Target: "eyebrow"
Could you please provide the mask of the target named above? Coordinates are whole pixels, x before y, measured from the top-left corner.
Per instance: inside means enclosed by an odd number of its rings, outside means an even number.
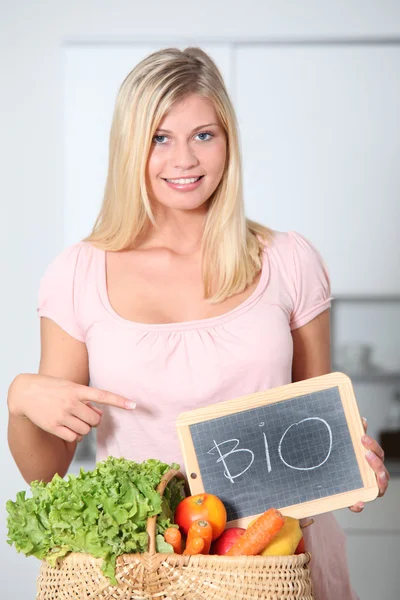
[[[207,124],[199,126],[192,130],[192,134],[193,133],[202,129],[213,126],[219,127],[220,125],[217,123],[210,123],[208,124]],[[157,128],[157,132],[173,133],[172,131],[160,128]]]

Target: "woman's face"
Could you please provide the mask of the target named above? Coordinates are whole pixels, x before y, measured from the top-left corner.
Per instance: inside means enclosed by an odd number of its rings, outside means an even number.
[[[160,122],[152,142],[152,146],[148,160],[146,176],[148,192],[153,205],[157,203],[167,208],[183,210],[191,210],[203,207],[206,211],[206,203],[217,187],[224,171],[227,148],[225,132],[219,124],[215,109],[211,101],[199,95],[193,94],[182,101],[175,104]]]

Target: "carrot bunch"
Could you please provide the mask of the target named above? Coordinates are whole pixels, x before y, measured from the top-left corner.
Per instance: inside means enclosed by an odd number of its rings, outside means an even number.
[[[211,545],[213,532],[211,524],[205,520],[200,519],[193,522],[189,529],[187,539],[186,548],[183,554],[196,554],[200,553],[205,554],[209,554]],[[203,540],[203,547],[199,550],[201,543],[196,540]]]
[[[198,519],[190,526],[186,540],[186,545],[183,551],[183,555],[209,554],[212,540],[213,532],[211,524],[207,521],[202,519]],[[170,526],[164,533],[164,540],[171,545],[175,554],[182,554],[182,537],[179,529]]]

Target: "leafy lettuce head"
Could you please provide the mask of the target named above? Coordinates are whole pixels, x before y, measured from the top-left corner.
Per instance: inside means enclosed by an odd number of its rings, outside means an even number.
[[[44,559],[54,566],[57,560],[72,552],[88,553],[98,558],[104,558],[102,570],[115,585],[115,565],[117,556],[126,553],[146,552],[148,547],[147,519],[157,514],[157,542],[163,545],[158,550],[163,552],[172,551],[172,547],[163,543],[162,533],[173,524],[173,516],[177,505],[184,495],[182,480],[173,479],[168,485],[163,498],[155,490],[163,475],[170,469],[179,469],[179,464],[168,465],[152,458],[139,464],[126,459],[110,457],[99,463],[93,471],[80,470],[79,476],[70,475],[64,480],[56,474],[50,483],[36,481],[31,484],[32,497],[26,498],[26,491],[18,492],[15,502],[9,500],[6,505],[8,516],[8,543],[27,556],[33,555],[40,559]]]

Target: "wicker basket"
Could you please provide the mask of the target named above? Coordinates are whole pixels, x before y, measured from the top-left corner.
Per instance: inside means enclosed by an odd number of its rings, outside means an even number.
[[[200,555],[194,556],[155,553],[156,516],[148,519],[149,548],[147,553],[122,555],[117,558],[116,578],[119,586],[112,586],[101,570],[102,560],[87,554],[73,553],[58,561],[57,567],[51,567],[46,561],[42,562],[37,583],[37,600],[225,600],[314,600],[309,567],[310,554],[276,557],[233,557]],[[157,489],[162,495],[169,481],[175,476],[182,477],[179,472],[171,470],[164,476]]]

